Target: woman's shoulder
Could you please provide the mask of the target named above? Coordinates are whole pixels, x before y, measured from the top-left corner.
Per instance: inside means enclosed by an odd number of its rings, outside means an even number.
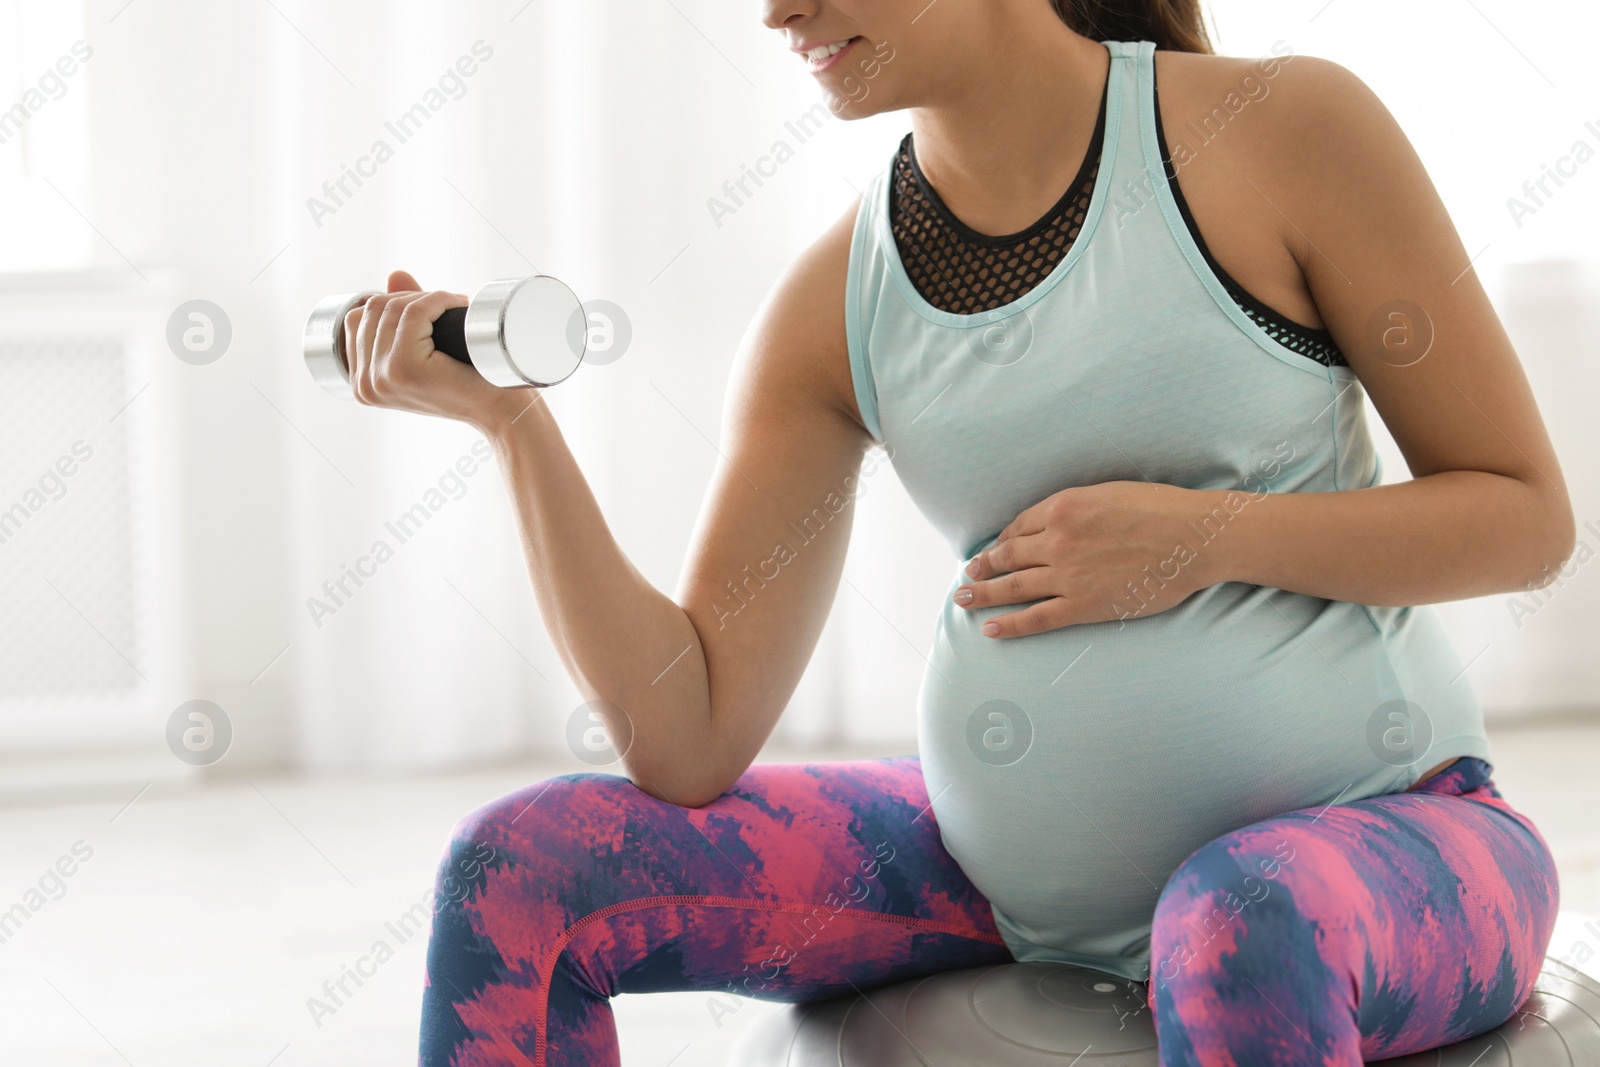
[[[1406,203],[1412,229],[1433,213],[1426,194],[1428,178],[1406,135],[1378,97],[1354,72],[1329,59],[1297,54],[1281,43],[1268,55],[1252,58],[1157,51],[1156,79],[1163,133],[1185,196],[1213,252],[1241,285],[1269,306],[1299,322],[1320,325],[1329,322],[1309,279],[1326,264],[1321,251],[1348,248],[1353,237],[1392,227],[1400,200]],[[1356,263],[1376,255],[1369,246],[1335,257]]]
[[[1155,55],[1163,81],[1207,88],[1213,95],[1236,91],[1242,98],[1258,97],[1279,87],[1298,87],[1308,83],[1325,88],[1335,88],[1340,81],[1359,84],[1359,77],[1338,62],[1322,57],[1298,53],[1291,44],[1280,40],[1274,43],[1270,51],[1258,56],[1238,56],[1165,50],[1157,50]]]
[[[785,405],[821,406],[847,416],[852,423],[864,427],[855,396],[850,367],[846,329],[846,291],[853,236],[859,211],[871,210],[857,197],[779,274],[762,303],[745,338],[735,372],[735,392],[750,401],[778,396]]]
[[[1270,151],[1280,160],[1286,148],[1299,158],[1334,157],[1350,148],[1351,137],[1373,149],[1372,138],[1382,138],[1395,123],[1373,90],[1355,73],[1331,59],[1295,53],[1291,45],[1279,40],[1267,55],[1252,57],[1157,51],[1157,81],[1165,120],[1180,131],[1191,130],[1199,137],[1215,139],[1228,132],[1237,152]]]

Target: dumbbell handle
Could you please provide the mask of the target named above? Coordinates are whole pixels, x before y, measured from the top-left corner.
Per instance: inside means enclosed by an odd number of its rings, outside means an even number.
[[[465,335],[465,321],[467,309],[458,307],[445,310],[433,324],[433,345],[436,350],[462,363],[471,365],[471,359],[467,346]]]
[[[471,365],[471,360],[465,337],[465,328],[466,308],[451,308],[444,311],[435,321],[432,328],[432,342],[435,349],[459,362]]]

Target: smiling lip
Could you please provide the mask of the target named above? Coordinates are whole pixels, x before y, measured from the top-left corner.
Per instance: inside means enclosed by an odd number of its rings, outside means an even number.
[[[806,61],[809,71],[814,74],[819,74],[829,69],[851,52],[861,38],[853,36],[839,52],[820,61],[813,61],[805,57],[805,53],[811,50],[810,48],[796,49]],[[821,45],[813,45],[812,49]],[[829,42],[820,42],[824,44]]]

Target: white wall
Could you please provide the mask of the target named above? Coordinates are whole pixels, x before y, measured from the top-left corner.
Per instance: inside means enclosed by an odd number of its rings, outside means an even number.
[[[233,320],[234,346],[217,364],[164,368],[163,430],[178,461],[183,672],[171,688],[148,693],[142,714],[155,732],[178,701],[203,696],[225,707],[239,731],[231,767],[274,761],[314,768],[417,768],[561,749],[564,720],[578,701],[536,617],[497,473],[485,469],[334,616],[315,626],[305,605],[473,444],[474,434],[453,424],[337,403],[314,388],[297,354],[304,313],[324,293],[376,286],[391,267],[411,269],[424,284],[470,291],[491,278],[543,270],[627,310],[635,341],[619,363],[588,369],[548,396],[624,548],[657,586],[672,590],[714,464],[728,368],[745,326],[779,272],[854,196],[908,127],[903,114],[826,127],[743,208],[717,225],[705,203],[816,102],[808,78],[748,5],[702,0],[647,5],[619,0],[507,0],[448,9],[416,0],[211,4],[190,0],[90,0],[85,25],[96,55],[72,91],[88,103],[94,172],[81,207],[100,232],[94,255],[135,291],[216,301]],[[1504,1],[1477,4],[1538,63],[1542,76],[1468,4],[1224,0],[1216,6],[1224,51],[1260,55],[1279,39],[1353,67],[1389,102],[1430,166],[1516,336],[1559,444],[1582,519],[1600,519],[1595,483],[1593,267],[1511,266],[1592,253],[1600,166],[1519,230],[1503,202],[1600,112],[1593,71],[1582,49],[1597,16],[1575,3],[1545,5],[1538,24]],[[845,584],[816,660],[780,730],[793,741],[912,739],[915,695],[949,560],[886,468],[864,493]],[[1592,650],[1600,587],[1586,568],[1533,620],[1511,628],[1504,597],[1449,609],[1465,656],[1490,645],[1471,673],[1492,708],[1510,712],[1600,702]],[[319,227],[305,205],[480,39],[494,51],[464,89]],[[86,222],[60,208],[59,231],[80,238]]]

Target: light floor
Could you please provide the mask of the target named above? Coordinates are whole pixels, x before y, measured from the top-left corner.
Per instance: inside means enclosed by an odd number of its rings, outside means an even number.
[[[245,1067],[414,1063],[425,938],[412,937],[333,1013],[315,1020],[306,1002],[381,938],[396,941],[385,929],[427,894],[442,841],[460,814],[515,787],[571,768],[526,766],[422,780],[347,782],[264,780],[189,790],[153,789],[119,814],[125,799],[92,805],[0,808],[0,912],[12,906],[62,857],[93,850],[24,926],[0,946],[0,1063],[81,1067]],[[1600,726],[1553,725],[1495,731],[1496,780],[1509,799],[1538,823],[1559,858],[1566,912],[1600,916],[1600,789],[1595,785]],[[723,998],[685,993],[619,997],[614,1004],[628,1067],[710,1067],[720,1065],[736,1034],[769,1006],[749,1000],[732,1016],[716,1017]],[[1551,952],[1560,956],[1581,939],[1600,956],[1600,937],[1571,920],[1558,930]]]

